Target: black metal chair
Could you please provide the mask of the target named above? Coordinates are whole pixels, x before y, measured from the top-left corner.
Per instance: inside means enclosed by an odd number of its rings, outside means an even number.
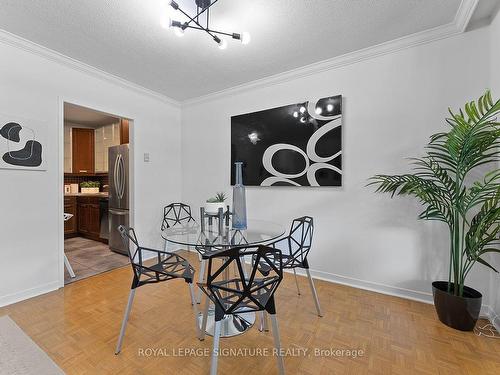
[[[186,204],[182,203],[172,203],[164,207],[163,212],[163,218],[161,227],[161,231],[173,227],[177,225],[191,222],[195,222],[195,221],[192,215],[190,206]],[[165,241],[164,251],[168,251],[168,241]]]
[[[161,228],[162,231],[166,229],[174,226],[181,223],[186,222],[195,221],[191,213],[191,209],[189,205],[182,203],[172,203],[164,207],[164,213]]]
[[[115,353],[116,355],[120,353],[127,323],[135,294],[137,288],[147,284],[162,282],[174,279],[183,279],[189,286],[191,301],[194,310],[196,333],[199,338],[198,312],[197,305],[194,301],[194,292],[193,283],[195,271],[186,259],[176,254],[143,247],[139,245],[134,229],[120,225],[118,228],[127,249],[133,271],[133,279],[126,309],[124,315]],[[148,260],[152,263],[147,265],[143,262],[146,256],[144,252],[156,253],[156,258]],[[131,251],[131,241],[134,248]]]
[[[266,311],[271,317],[274,340],[277,356],[279,373],[284,375],[284,363],[281,354],[281,348],[274,296],[275,292],[283,277],[283,270],[282,255],[280,250],[263,246],[256,246],[252,247],[237,247],[221,251],[209,257],[208,262],[207,280],[206,284],[198,284],[207,296],[201,331],[200,339],[204,338],[207,321],[208,309],[210,300],[215,304],[215,322],[214,340],[211,361],[210,375],[215,375],[217,371],[218,354],[222,320],[224,315],[248,312]],[[248,256],[254,259],[251,272],[247,274],[242,258]],[[237,271],[236,276],[230,277],[230,272],[234,267]]]
[[[161,227],[162,231],[180,224],[184,224],[196,221],[192,215],[191,207],[184,203],[172,203],[164,207],[163,212],[163,219]],[[201,246],[196,246],[196,250],[198,253],[200,263],[199,266],[199,281],[200,283],[204,281],[204,275],[206,267],[206,257],[219,250],[221,248],[207,247]],[[200,303],[202,293],[200,289],[196,298],[197,303]],[[165,251],[168,251],[168,241],[165,241]],[[203,213],[199,221],[205,220]]]
[[[313,222],[313,218],[309,216],[305,216],[294,219],[291,225],[290,231],[287,236],[265,245],[282,250],[282,260],[284,269],[292,269],[294,273],[298,294],[300,295],[299,285],[297,279],[296,268],[301,268],[305,270],[307,275],[317,311],[318,316],[322,317],[322,312],[314,283],[309,270],[309,264],[307,258],[309,252],[311,248],[314,228]]]

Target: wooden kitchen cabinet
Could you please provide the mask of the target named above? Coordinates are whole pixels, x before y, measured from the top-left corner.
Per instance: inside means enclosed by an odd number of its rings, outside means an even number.
[[[75,196],[64,197],[64,213],[68,213],[73,215],[73,217],[67,221],[64,222],[64,232],[65,238],[71,237],[77,234],[78,230],[77,223],[77,201]]]
[[[91,239],[99,241],[100,239],[100,216],[99,197],[78,197],[78,231],[81,236]]]
[[[95,173],[95,142],[94,129],[78,128],[72,128],[72,173]]]
[[[128,144],[129,142],[129,120],[125,119],[121,119],[120,130],[120,144]]]

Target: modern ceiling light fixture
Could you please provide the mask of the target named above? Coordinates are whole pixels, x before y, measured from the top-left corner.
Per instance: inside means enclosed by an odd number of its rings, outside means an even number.
[[[174,20],[170,20],[169,26],[174,29],[175,34],[179,36],[183,35],[185,30],[189,28],[206,32],[218,44],[220,49],[227,49],[227,41],[220,36],[228,36],[233,39],[238,40],[243,44],[248,44],[251,38],[249,32],[235,33],[228,33],[214,30],[210,28],[210,8],[219,0],[194,0],[197,8],[196,15],[191,16],[181,9],[176,1],[172,0],[168,4],[175,10],[180,12],[189,20],[185,22]],[[205,20],[199,18],[205,16]]]

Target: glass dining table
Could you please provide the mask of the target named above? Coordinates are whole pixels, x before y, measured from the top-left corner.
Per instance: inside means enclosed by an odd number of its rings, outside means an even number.
[[[217,250],[221,251],[236,246],[250,246],[268,243],[282,236],[285,232],[285,228],[281,225],[273,222],[261,220],[248,220],[247,229],[243,230],[239,230],[224,226],[221,234],[217,225],[206,225],[203,231],[197,222],[193,220],[185,223],[179,223],[162,231],[161,237],[169,243],[196,248],[202,256],[203,249],[210,249],[212,253]],[[255,322],[256,317],[254,312],[240,313],[242,314],[226,315],[221,323],[221,337],[230,337],[243,333],[251,327]],[[215,317],[214,310],[211,306],[208,313],[206,329],[206,333],[213,336],[215,324]],[[200,326],[203,318],[203,311],[199,316]]]

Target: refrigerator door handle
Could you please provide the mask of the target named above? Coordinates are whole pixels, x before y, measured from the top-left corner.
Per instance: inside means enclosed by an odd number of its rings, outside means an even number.
[[[120,155],[119,153],[116,157],[114,165],[113,177],[114,183],[114,188],[117,198],[120,199],[119,190],[118,171],[118,167]]]
[[[127,211],[118,211],[111,209],[109,209],[108,212],[113,215],[124,216],[129,214],[129,212]]]
[[[123,199],[125,191],[125,169],[123,156],[124,155],[120,154],[119,166],[120,176],[120,199]]]

